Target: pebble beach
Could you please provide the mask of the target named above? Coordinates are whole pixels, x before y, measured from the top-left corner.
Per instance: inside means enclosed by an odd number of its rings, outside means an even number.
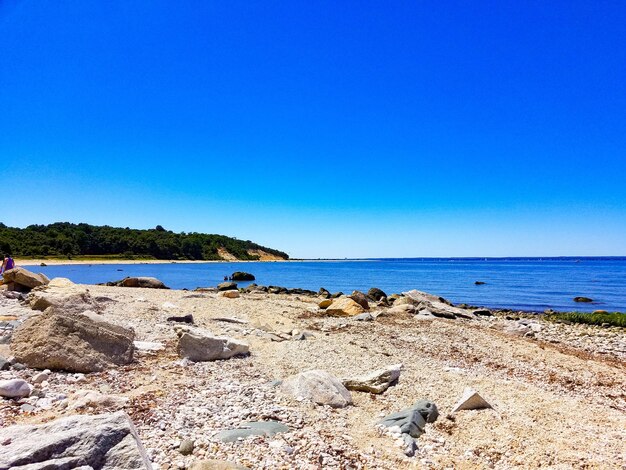
[[[132,363],[92,373],[46,371],[45,381],[36,382],[41,371],[27,366],[0,370],[0,380],[23,379],[38,390],[26,398],[0,400],[0,427],[49,422],[69,415],[109,413],[122,410],[132,419],[153,469],[218,468],[300,469],[497,468],[625,468],[626,460],[623,444],[626,440],[626,336],[623,328],[556,324],[537,317],[494,315],[452,319],[415,314],[370,301],[370,322],[347,316],[330,316],[318,306],[324,298],[312,295],[279,294],[250,290],[229,298],[214,289],[199,291],[133,288],[61,284],[64,294],[84,292],[97,304],[97,314],[108,322],[135,330],[136,351]],[[342,380],[396,364],[401,364],[400,379],[381,394],[351,391],[352,404],[340,409],[286,394],[280,384],[285,378],[313,369],[322,370]],[[222,360],[193,362],[179,356],[176,345],[182,325],[167,318],[192,314],[195,328],[246,343],[249,354]],[[437,421],[427,424],[413,456],[406,456],[399,438],[377,424],[384,417],[424,399],[434,402],[440,412]],[[36,313],[25,298],[5,293],[0,299],[5,334]],[[242,423],[276,421],[289,429],[271,436],[254,436],[223,443],[218,433],[240,427]],[[451,412],[467,388],[479,392],[491,408]],[[10,339],[0,346],[0,356],[11,359]],[[193,466],[210,460],[230,467]]]

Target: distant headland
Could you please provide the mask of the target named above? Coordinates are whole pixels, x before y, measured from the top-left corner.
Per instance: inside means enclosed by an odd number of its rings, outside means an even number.
[[[158,225],[153,229],[135,229],[106,226],[97,226],[83,223],[75,224],[63,222],[46,225],[31,225],[24,228],[8,227],[0,222],[0,251],[22,259],[36,259],[151,260],[211,261],[265,261],[286,260],[290,257],[284,252],[257,244],[249,240],[245,241],[223,235],[191,232],[174,233]]]

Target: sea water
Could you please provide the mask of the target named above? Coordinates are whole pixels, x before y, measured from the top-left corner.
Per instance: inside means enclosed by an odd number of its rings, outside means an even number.
[[[626,312],[626,258],[530,258],[476,259],[460,258],[412,259],[380,259],[321,261],[192,263],[77,265],[60,265],[30,268],[44,273],[49,277],[66,277],[77,283],[93,284],[116,280],[129,276],[153,276],[175,289],[215,286],[236,270],[253,273],[258,284],[317,290],[322,286],[332,292],[341,291],[348,293],[357,290],[367,291],[371,287],[377,287],[389,294],[416,289],[444,297],[455,303],[466,303],[470,305],[530,311],[542,311],[547,309],[588,312],[602,310]],[[589,304],[577,303],[572,300],[577,296],[590,297],[594,302]],[[241,282],[239,287],[245,287],[249,282]],[[477,286],[476,281],[486,283]]]

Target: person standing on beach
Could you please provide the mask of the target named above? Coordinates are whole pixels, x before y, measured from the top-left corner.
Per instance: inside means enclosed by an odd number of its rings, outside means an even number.
[[[0,269],[0,274],[4,273],[5,272],[10,269],[13,269],[15,266],[14,260],[12,258],[10,254],[4,256],[2,265]]]

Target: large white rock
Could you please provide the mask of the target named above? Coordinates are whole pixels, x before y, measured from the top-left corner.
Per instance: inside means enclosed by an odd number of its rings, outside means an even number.
[[[474,390],[470,388],[466,388],[461,398],[454,407],[452,413],[463,410],[468,410],[487,409],[492,407],[479,393]]]
[[[96,313],[62,313],[50,309],[42,314],[32,315],[14,332],[10,348],[17,361],[33,368],[57,370],[64,370],[72,372],[88,372],[101,371],[116,365],[128,364],[133,361],[134,345],[134,331],[105,321]]]
[[[7,427],[0,430],[0,469],[31,470],[58,469],[79,469],[119,470],[152,469],[144,448],[131,421],[125,413],[119,412],[114,414],[72,416],[43,424],[35,425],[20,425]]]
[[[27,397],[30,395],[32,388],[27,382],[21,379],[12,379],[0,381],[0,396],[7,398],[20,398]]]
[[[352,404],[352,398],[350,393],[340,381],[325,371],[321,370],[312,370],[300,373],[283,380],[281,387],[282,390],[297,399],[306,399],[318,404],[327,405],[337,408],[342,408],[348,405]]]
[[[249,345],[233,338],[214,336],[208,332],[196,329],[181,332],[178,340],[177,351],[180,357],[195,361],[211,361],[221,359],[226,359],[238,355],[244,355],[249,353]]]

